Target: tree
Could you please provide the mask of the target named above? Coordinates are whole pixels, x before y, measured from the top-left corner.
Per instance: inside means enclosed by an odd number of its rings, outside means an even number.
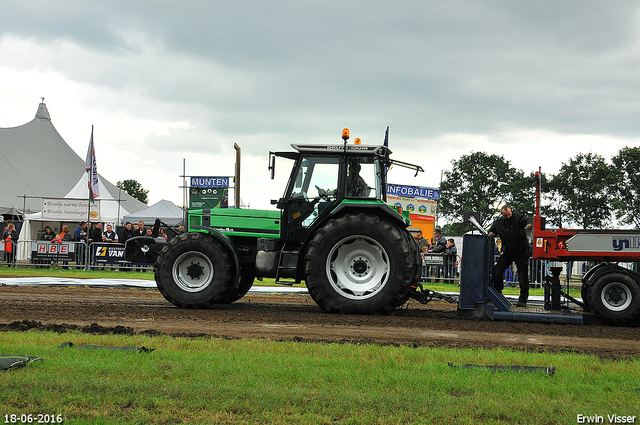
[[[121,181],[117,181],[116,186],[134,198],[140,201],[145,204],[149,203],[148,202],[148,190],[143,189],[140,183],[132,179]]]
[[[614,182],[611,188],[612,200],[612,204],[615,210],[615,214],[621,223],[631,225],[640,230],[640,216],[637,211],[640,211],[640,174],[637,173],[640,168],[640,148],[636,147],[632,148],[626,147],[619,151],[617,155],[612,157]]]
[[[560,205],[568,221],[580,225],[583,229],[596,228],[602,228],[610,224],[613,210],[610,200],[610,188],[616,179],[612,171],[612,167],[607,164],[601,155],[590,153],[578,153],[575,157],[570,159],[568,163],[563,163],[558,174],[553,177],[552,187],[561,196]]]
[[[505,160],[503,156],[481,152],[473,152],[462,156],[457,160],[452,160],[452,169],[444,172],[444,178],[440,186],[441,193],[439,214],[451,223],[446,227],[456,234],[467,230],[468,226],[461,225],[464,212],[476,211],[480,212],[485,224],[498,217],[500,205],[509,204],[516,210],[525,213],[532,213],[534,202],[534,190],[522,171],[512,167],[509,161]]]

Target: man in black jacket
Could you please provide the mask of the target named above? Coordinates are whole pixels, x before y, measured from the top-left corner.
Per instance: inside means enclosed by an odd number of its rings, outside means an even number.
[[[525,229],[531,229],[532,225],[529,219],[524,215],[512,212],[508,204],[501,207],[501,217],[494,221],[489,230],[489,235],[499,235],[504,249],[502,254],[494,267],[493,274],[493,287],[501,293],[504,286],[503,279],[503,275],[505,271],[514,261],[518,271],[518,278],[520,289],[520,294],[517,306],[522,307],[526,306],[529,293],[528,268],[528,242]]]

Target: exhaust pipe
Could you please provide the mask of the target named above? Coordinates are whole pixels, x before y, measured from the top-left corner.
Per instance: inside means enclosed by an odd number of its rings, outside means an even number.
[[[241,150],[237,143],[234,143],[234,148],[236,151],[235,177],[234,192],[234,204],[235,208],[240,208],[240,172],[241,154]]]

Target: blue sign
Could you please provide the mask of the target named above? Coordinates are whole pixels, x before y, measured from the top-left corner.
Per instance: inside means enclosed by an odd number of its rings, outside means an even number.
[[[230,177],[190,177],[190,187],[195,187],[202,188],[206,187],[227,188],[229,187],[229,183]]]
[[[391,184],[387,184],[387,194],[390,195],[417,198],[429,199],[436,200],[440,200],[440,190],[432,188],[424,187],[410,186]]]

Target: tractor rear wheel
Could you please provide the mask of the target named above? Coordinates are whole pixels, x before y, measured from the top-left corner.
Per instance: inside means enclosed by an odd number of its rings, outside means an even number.
[[[225,247],[218,241],[204,234],[193,232],[179,235],[166,244],[158,256],[154,269],[156,282],[159,290],[166,299],[173,304],[183,308],[207,308],[216,302],[230,285],[232,274],[231,260]]]
[[[376,216],[360,213],[345,215],[328,221],[322,228],[318,230],[310,243],[305,259],[305,276],[308,289],[315,302],[325,311],[337,313],[361,314],[388,313],[408,300],[411,283],[414,277],[416,257],[407,238],[402,235],[403,230],[386,220]]]
[[[589,306],[596,314],[607,321],[619,323],[631,321],[640,317],[640,287],[637,281],[623,273],[612,272],[603,275],[598,278],[589,286],[588,293]]]

